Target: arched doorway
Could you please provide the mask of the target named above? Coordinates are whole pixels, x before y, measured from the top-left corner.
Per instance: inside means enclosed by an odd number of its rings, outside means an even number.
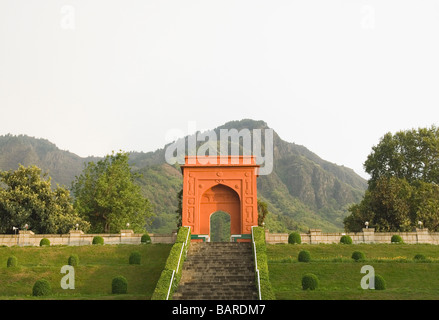
[[[210,214],[210,242],[229,242],[231,237],[230,228],[231,225],[230,220],[230,215],[226,212],[222,211],[218,211]]]
[[[200,203],[200,216],[201,226],[200,233],[208,235],[212,238],[210,227],[211,227],[211,214],[217,212],[226,212],[230,218],[230,234],[239,234],[241,229],[241,220],[240,209],[241,207],[239,195],[231,188],[222,184],[218,184],[210,188],[203,193]]]

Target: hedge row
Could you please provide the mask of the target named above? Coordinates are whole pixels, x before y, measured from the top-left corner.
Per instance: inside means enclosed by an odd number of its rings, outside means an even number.
[[[260,285],[261,291],[261,300],[274,300],[275,298],[274,292],[271,285],[269,278],[268,261],[266,252],[265,237],[265,231],[263,227],[253,227],[253,233],[256,250],[257,265],[259,270]]]
[[[173,281],[169,298],[172,298],[173,293],[177,287],[181,276],[182,268],[190,242],[190,229],[187,227],[180,227],[177,234],[177,238],[175,243],[171,249],[163,270],[157,283],[156,287],[152,296],[151,300],[166,300],[170,283],[172,278],[173,270],[175,270],[174,280]],[[178,267],[178,259],[179,259],[182,246],[184,246],[183,251],[182,259]],[[185,245],[186,239],[188,239],[186,247]]]

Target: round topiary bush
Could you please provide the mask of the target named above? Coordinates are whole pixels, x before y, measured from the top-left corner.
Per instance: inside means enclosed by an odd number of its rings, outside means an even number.
[[[400,235],[393,235],[391,238],[391,243],[403,243],[403,241]]]
[[[127,292],[127,281],[125,277],[121,276],[116,276],[118,277],[113,278],[112,283],[112,293],[115,294],[126,294]]]
[[[354,251],[351,256],[353,260],[358,261],[364,261],[365,259],[365,254],[363,252],[359,251]]]
[[[44,238],[40,240],[40,244],[38,245],[43,246],[50,246],[50,240],[46,238]]]
[[[68,265],[73,266],[77,266],[79,263],[79,259],[78,255],[74,254],[72,254],[68,259]]]
[[[383,277],[379,275],[375,275],[374,280],[375,290],[385,290],[386,288],[386,283]]]
[[[351,237],[347,235],[343,235],[340,239],[340,243],[345,244],[352,244],[352,239]]]
[[[416,254],[413,259],[416,261],[426,261],[426,259],[425,255],[421,254]]]
[[[297,232],[293,232],[289,234],[288,241],[289,244],[301,244],[301,237],[299,233]]]
[[[299,252],[298,257],[298,261],[301,262],[309,262],[311,260],[311,256],[309,251],[305,250],[303,250]]]
[[[151,239],[149,235],[147,234],[143,234],[141,238],[141,243],[144,244],[149,244],[151,243]]]
[[[135,251],[131,253],[129,257],[129,264],[136,264],[140,265],[141,263],[141,254],[139,252]]]
[[[100,245],[98,244],[103,245],[104,243],[104,239],[100,236],[95,236],[94,238],[93,236],[92,244],[95,245]]]
[[[319,285],[319,281],[318,277],[314,274],[310,273],[306,274],[302,277],[302,289],[305,290],[313,290],[317,289]]]
[[[49,282],[45,279],[39,279],[41,280],[37,280],[34,284],[32,292],[33,296],[45,296],[51,294],[51,287]]]
[[[16,257],[14,256],[10,256],[7,261],[7,265],[8,269],[10,267],[16,267],[18,265],[18,261]]]

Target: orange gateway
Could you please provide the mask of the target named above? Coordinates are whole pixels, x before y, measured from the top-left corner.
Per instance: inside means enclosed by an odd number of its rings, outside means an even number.
[[[199,159],[195,156],[185,156],[185,164],[181,168],[183,175],[182,218],[182,225],[191,227],[192,241],[210,241],[210,217],[214,212],[221,211],[227,212],[230,216],[230,232],[232,241],[251,241],[251,227],[258,225],[257,196],[257,181],[259,165],[257,165],[254,156],[216,156],[213,162],[211,156],[208,164],[205,158]]]

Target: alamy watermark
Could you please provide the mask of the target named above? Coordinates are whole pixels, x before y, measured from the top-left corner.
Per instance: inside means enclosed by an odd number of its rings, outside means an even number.
[[[189,122],[188,127],[187,138],[179,138],[185,133],[181,130],[177,129],[168,130],[166,137],[167,142],[172,142],[166,147],[165,154],[165,158],[167,163],[172,165],[176,163],[185,164],[185,155],[189,156],[188,160],[189,164],[194,164],[197,162],[203,164],[228,164],[229,161],[228,156],[243,156],[243,164],[251,164],[251,156],[255,157],[256,164],[260,165],[258,175],[267,175],[271,173],[273,169],[273,129],[242,129],[238,131],[237,129],[219,129],[219,138],[216,131],[212,130],[202,132],[196,131],[196,122]],[[231,157],[231,164],[238,164],[240,159],[236,157]],[[196,132],[191,135],[190,132]]]
[[[375,9],[373,6],[369,5],[363,5],[361,8],[361,28],[364,30],[370,30],[375,29]]]
[[[67,274],[66,275],[62,277],[60,284],[62,289],[75,289],[75,271],[73,266],[69,265],[65,265],[63,266],[62,267],[60,273],[65,274]]]
[[[375,289],[375,271],[373,266],[368,265],[364,265],[361,269],[361,271],[360,271],[362,274],[366,273],[366,275],[362,277],[361,282],[361,288],[366,290],[369,289]]]
[[[65,30],[75,30],[76,28],[76,10],[74,6],[70,5],[63,5],[60,10],[60,16],[61,14],[60,21],[60,27]]]

